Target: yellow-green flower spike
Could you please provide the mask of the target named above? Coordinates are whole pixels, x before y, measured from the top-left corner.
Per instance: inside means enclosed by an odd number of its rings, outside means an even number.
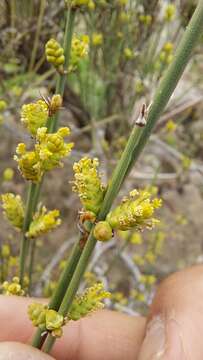
[[[68,68],[69,72],[74,71],[76,70],[79,63],[81,59],[83,59],[87,56],[89,48],[89,39],[88,35],[82,35],[78,36],[74,35],[72,40],[71,53],[69,69]]]
[[[67,316],[68,320],[72,320],[76,321],[92,312],[102,308],[104,307],[103,299],[110,298],[111,294],[108,292],[104,290],[104,287],[102,283],[98,283],[85,290],[85,292],[81,295],[80,296],[76,296],[72,304],[69,312]]]
[[[21,115],[21,121],[32,135],[36,135],[38,128],[45,126],[46,123],[48,118],[48,107],[45,101],[43,100],[38,100],[37,102],[33,103],[26,104],[22,106]]]
[[[8,295],[10,295],[23,296],[25,293],[20,284],[20,281],[18,277],[13,277],[12,282],[8,282],[8,281],[3,282],[2,286],[2,290],[3,294]]]
[[[33,326],[38,327],[42,330],[46,331],[46,314],[47,306],[39,303],[33,303],[28,306],[28,314],[29,318],[32,322]]]
[[[93,213],[97,214],[101,206],[104,197],[105,189],[101,182],[101,178],[97,170],[99,163],[98,159],[91,159],[87,157],[83,157],[79,162],[75,163],[73,167],[75,180],[74,181],[73,191],[78,193],[79,197],[84,208],[86,210],[92,211]]]
[[[30,225],[28,232],[26,234],[27,237],[29,237],[33,238],[38,237],[52,230],[61,224],[61,219],[59,219],[59,214],[60,216],[59,210],[57,210],[47,211],[46,207],[44,206],[34,215],[33,220]]]
[[[63,66],[65,61],[64,50],[58,42],[54,39],[50,39],[46,44],[45,48],[45,52],[47,61],[53,65],[58,71],[63,70]]]
[[[2,203],[2,207],[4,211],[4,215],[13,226],[18,229],[22,229],[24,218],[24,206],[21,198],[19,195],[15,195],[12,193],[6,193],[1,196]]]
[[[151,201],[151,194],[147,191],[141,191],[133,190],[128,197],[123,199],[122,203],[108,214],[106,219],[109,223],[113,229],[120,230],[128,230],[134,228],[141,230],[145,228],[152,228],[158,221],[157,219],[153,218],[154,210],[160,207],[162,203],[161,199],[155,198]]]
[[[14,156],[14,160],[16,160],[18,164],[18,168],[20,171],[22,175],[26,180],[30,180],[34,183],[38,183],[41,180],[43,173],[40,163],[39,154],[35,151],[27,151],[26,146],[24,143],[19,143],[16,149],[16,154],[18,154]]]
[[[71,133],[68,127],[61,128],[55,133],[51,134],[47,133],[47,127],[42,127],[37,130],[36,139],[37,143],[36,143],[34,151],[27,151],[25,143],[18,144],[16,151],[17,155],[14,156],[14,158],[18,163],[18,167],[22,175],[25,179],[30,180],[34,183],[40,182],[45,171],[49,171],[56,167],[62,167],[63,165],[61,159],[69,154],[73,146],[73,143],[65,143],[64,138]]]
[[[113,235],[112,229],[110,225],[107,221],[101,221],[97,223],[94,229],[94,237],[99,241],[105,242],[111,239]]]
[[[47,133],[47,127],[43,127],[38,129],[36,138],[38,143],[35,146],[35,150],[39,157],[40,166],[43,171],[47,171],[51,170],[56,167],[62,167],[63,165],[61,159],[68,155],[73,147],[73,143],[65,143],[64,138],[70,134],[70,131],[68,127],[60,128],[57,132],[52,134]]]
[[[54,310],[50,309],[45,305],[38,303],[34,303],[28,306],[28,314],[29,318],[32,322],[33,326],[38,327],[43,331],[51,332],[52,336],[58,337],[61,337],[63,332],[62,331],[62,326],[64,325],[65,321],[64,322],[64,317]]]

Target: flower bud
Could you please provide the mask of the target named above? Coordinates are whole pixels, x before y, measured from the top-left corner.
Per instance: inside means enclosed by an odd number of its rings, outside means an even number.
[[[3,181],[11,181],[13,178],[14,174],[14,170],[11,168],[6,168],[3,173]]]
[[[60,94],[57,94],[53,95],[53,96],[50,103],[49,109],[50,115],[53,115],[54,114],[61,108],[62,104],[62,98]]]
[[[111,239],[113,235],[112,229],[110,225],[107,221],[101,221],[97,223],[94,229],[94,236],[98,241],[102,241],[105,242]]]
[[[50,63],[59,70],[60,70],[61,67],[62,69],[65,62],[64,50],[58,42],[54,39],[50,39],[46,44],[45,48],[45,52],[47,60]]]

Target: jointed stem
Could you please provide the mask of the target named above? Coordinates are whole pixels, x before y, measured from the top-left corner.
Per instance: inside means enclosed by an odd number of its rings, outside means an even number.
[[[25,213],[25,217],[23,227],[23,237],[21,241],[20,256],[20,283],[23,288],[24,274],[26,258],[28,250],[28,243],[29,239],[27,239],[26,234],[28,230],[32,217],[34,209],[34,203],[33,201],[35,196],[36,184],[32,183],[30,183],[28,187],[27,201],[26,206]]]
[[[67,288],[70,282],[75,269],[83,250],[81,246],[80,245],[80,238],[79,241],[75,244],[68,260],[66,264],[66,266],[59,280],[59,283],[55,291],[53,296],[50,301],[49,306],[50,309],[58,310],[65,294]],[[46,338],[46,336],[42,337],[42,330],[38,329],[33,339],[32,344],[34,347],[41,348],[42,345]]]
[[[126,176],[134,164],[145,145],[150,134],[161,113],[167,104],[188,62],[193,49],[203,28],[203,0],[200,0],[195,12],[176,53],[176,57],[163,78],[157,91],[148,116],[147,125],[143,130],[137,129],[133,129],[123,154],[118,164],[108,187],[101,210],[98,216],[99,221],[105,219],[111,207],[114,200],[117,195]],[[92,230],[84,249],[63,300],[59,309],[59,313],[66,316],[77,290],[82,277],[87,266],[91,255],[96,244],[96,240],[93,235],[93,231]],[[49,335],[44,347],[44,352],[49,352],[55,342],[55,338]]]

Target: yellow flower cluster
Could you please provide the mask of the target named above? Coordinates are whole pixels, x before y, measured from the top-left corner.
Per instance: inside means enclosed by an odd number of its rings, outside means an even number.
[[[21,198],[19,195],[15,195],[12,193],[6,193],[1,196],[2,203],[2,207],[4,211],[4,215],[14,227],[18,229],[22,229],[24,218],[24,206]]]
[[[8,295],[10,295],[23,296],[25,293],[20,284],[19,278],[17,277],[13,277],[12,282],[8,282],[8,281],[3,282],[2,287],[3,294]]]
[[[140,230],[147,228],[152,228],[158,221],[157,219],[153,218],[154,210],[160,207],[162,203],[161,199],[155,198],[152,201],[150,192],[133,190],[128,197],[123,199],[122,203],[113,210],[108,214],[106,219],[113,229],[120,230],[127,230],[132,228],[136,228]]]
[[[71,55],[70,59],[69,72],[74,71],[76,70],[79,63],[81,59],[83,59],[87,56],[89,48],[89,36],[87,35],[82,35],[78,36],[74,35],[73,37],[71,49]]]
[[[17,147],[16,151],[17,155],[13,157],[18,163],[19,170],[21,171],[22,175],[25,179],[30,180],[35,183],[38,183],[41,179],[45,171],[49,171],[56,167],[62,167],[63,165],[61,159],[69,154],[73,146],[73,143],[65,143],[63,138],[70,134],[70,131],[68,127],[61,128],[55,133],[51,134],[47,133],[47,127],[42,127],[37,130],[36,139],[35,149],[32,151],[27,151],[25,143],[20,143]]]
[[[71,2],[72,7],[79,7],[83,6],[91,10],[94,10],[95,8],[95,2],[92,0],[72,0],[72,4]]]
[[[48,118],[48,107],[45,101],[43,100],[38,100],[37,102],[33,103],[26,104],[22,106],[21,115],[21,120],[28,130],[32,135],[36,135],[38,128],[45,126]]]
[[[30,225],[29,228],[28,232],[26,234],[27,237],[33,238],[38,237],[50,231],[55,228],[61,224],[61,219],[59,219],[59,210],[54,210],[46,212],[48,211],[44,205],[38,212],[36,212]]]
[[[174,4],[168,4],[166,7],[164,17],[165,20],[169,22],[173,20],[175,16],[176,12],[176,8]]]
[[[39,156],[40,161],[43,171],[47,171],[51,170],[56,167],[62,167],[63,163],[60,160],[69,154],[73,146],[73,143],[65,143],[63,139],[71,133],[68,127],[64,127],[59,129],[56,133],[51,134],[47,133],[47,127],[42,128],[38,129],[37,136],[37,144],[35,145],[35,149]]]
[[[57,70],[63,69],[63,66],[65,61],[64,50],[58,42],[54,39],[50,39],[46,44],[45,48],[45,52],[47,61],[53,65]]]
[[[75,163],[73,167],[75,180],[74,181],[73,191],[78,193],[80,199],[82,204],[85,209],[91,211],[96,214],[97,214],[103,201],[105,189],[101,182],[101,178],[98,173],[97,168],[99,164],[98,159],[91,159],[87,157],[83,157],[79,162]]]
[[[92,36],[92,42],[93,46],[98,46],[102,45],[103,41],[103,34],[101,33],[93,33]]]
[[[104,290],[104,287],[102,283],[97,283],[91,287],[86,289],[84,293],[80,296],[76,296],[72,304],[69,312],[67,316],[68,320],[72,320],[76,321],[90,313],[99,309],[103,308],[104,306],[103,300],[107,298],[110,298],[111,294],[108,292]]]
[[[33,326],[38,327],[43,331],[45,331],[49,332],[55,337],[61,337],[63,332],[62,329],[63,324],[64,326],[65,320],[64,322],[64,317],[54,310],[50,309],[45,305],[38,303],[34,303],[28,306],[28,313],[29,317],[32,322]]]
[[[26,145],[23,143],[19,143],[16,149],[16,154],[18,154],[14,156],[14,160],[16,160],[18,164],[18,168],[25,179],[30,180],[35,183],[41,182],[40,181],[43,175],[43,171],[41,169],[39,158],[38,154],[34,151],[27,151]]]

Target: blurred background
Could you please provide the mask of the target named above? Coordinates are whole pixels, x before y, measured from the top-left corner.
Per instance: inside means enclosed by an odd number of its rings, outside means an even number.
[[[149,106],[160,79],[170,63],[185,28],[195,8],[196,1],[188,0],[165,1],[157,0],[94,0],[95,8],[78,14],[76,19],[75,34],[89,37],[89,56],[81,60],[76,71],[69,76],[65,91],[63,108],[60,115],[60,124],[71,127],[71,139],[75,144],[72,154],[66,161],[64,168],[50,172],[44,181],[41,199],[51,209],[56,207],[60,209],[63,224],[50,235],[37,241],[33,294],[39,296],[50,296],[69,252],[78,235],[77,221],[80,204],[70,182],[73,177],[72,164],[86,154],[101,160],[103,181],[108,180],[125,145],[130,131],[144,103]],[[169,273],[190,265],[203,262],[203,239],[202,235],[203,217],[203,78],[203,36],[166,110],[160,119],[150,140],[125,184],[118,200],[132,189],[156,185],[159,196],[163,198],[163,206],[159,212],[160,224],[153,230],[142,233],[132,232],[127,234],[119,233],[109,242],[104,245],[98,244],[81,288],[102,279],[106,288],[112,292],[112,298],[109,302],[110,307],[133,314],[138,311],[145,312],[159,281]],[[12,192],[25,196],[26,184],[20,175],[13,157],[17,143],[30,140],[20,121],[21,105],[53,94],[56,80],[55,70],[46,61],[44,49],[46,43],[51,37],[61,41],[64,29],[64,1],[34,0],[0,0],[0,181],[1,193]],[[17,269],[20,238],[11,229],[4,219],[1,212],[0,223],[1,263],[1,280],[16,273]]]

